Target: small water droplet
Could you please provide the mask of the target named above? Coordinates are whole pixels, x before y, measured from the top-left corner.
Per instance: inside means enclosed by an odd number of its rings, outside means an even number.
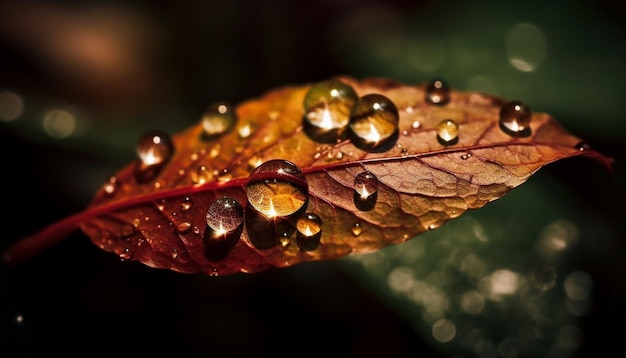
[[[315,141],[327,143],[333,143],[339,138],[343,137],[350,119],[350,113],[353,107],[358,100],[358,96],[352,87],[338,80],[327,80],[313,84],[305,96],[303,103],[304,108],[303,127],[306,133]]]
[[[439,227],[438,224],[433,223],[433,224],[428,225],[427,229],[430,230],[434,230],[438,228]]]
[[[445,81],[441,80],[432,80],[427,86],[425,92],[425,98],[426,102],[436,105],[443,105],[447,104],[450,100],[450,89],[448,85]]]
[[[352,228],[352,232],[354,236],[360,236],[362,233],[362,228],[360,223],[355,223]]]
[[[227,168],[225,168],[220,171],[217,172],[217,177],[218,181],[222,182],[226,182],[231,180],[232,179],[232,175],[231,171]]]
[[[586,142],[583,141],[578,143],[575,146],[576,149],[582,152],[583,151],[591,150],[591,146]]]
[[[316,213],[305,213],[302,217],[298,219],[296,224],[297,232],[297,239],[298,247],[303,251],[310,251],[314,250],[319,246],[322,233],[322,220]]]
[[[119,253],[119,257],[122,261],[126,261],[131,260],[133,256],[133,250],[127,247],[123,249],[121,253]]]
[[[207,110],[203,113],[201,121],[204,130],[203,134],[205,138],[209,138],[217,136],[227,132],[233,127],[237,120],[234,109],[228,103],[218,102],[210,105]]]
[[[286,216],[292,215],[303,209],[308,201],[308,185],[305,177],[300,169],[290,161],[278,159],[274,159],[263,163],[251,172],[246,188],[247,197],[250,204],[255,210],[267,217]]]
[[[244,139],[248,138],[254,131],[254,125],[249,122],[244,124],[237,130],[237,133],[239,133],[239,138]]]
[[[401,151],[401,156],[404,157],[408,156],[408,149],[406,148],[402,148]]]
[[[195,168],[195,169],[190,171],[190,177],[193,183],[196,184],[204,184],[211,181],[213,178],[213,173],[204,165],[200,165]]]
[[[219,261],[225,258],[239,240],[243,227],[244,214],[243,209],[239,203],[235,199],[228,197],[223,197],[214,201],[209,207],[206,214],[207,227],[204,237],[204,252],[207,259],[214,262]]]
[[[412,130],[416,130],[420,128],[421,127],[421,123],[417,120],[416,120],[412,122],[411,127]]]
[[[110,176],[106,182],[104,184],[102,189],[107,197],[111,197],[115,194],[118,189],[120,184],[118,178],[115,176]]]
[[[218,277],[219,275],[219,273],[217,269],[213,269],[213,270],[209,272],[209,276],[212,277]]]
[[[503,131],[512,136],[521,137],[529,136],[531,130],[529,125],[532,117],[532,113],[529,107],[521,101],[515,100],[508,102],[501,107],[499,115],[500,117],[499,121],[500,127]]]
[[[472,157],[472,153],[466,153],[462,155],[461,154],[461,158],[462,160],[466,160]]]
[[[170,135],[162,131],[154,130],[146,133],[140,138],[135,149],[140,160],[135,171],[135,177],[138,182],[145,182],[150,180],[155,177],[164,166],[173,154],[174,150]]]
[[[171,250],[171,256],[174,260],[175,259],[178,257],[179,253],[177,249],[175,248]]]
[[[384,143],[390,142],[393,137],[398,135],[399,114],[395,104],[388,98],[379,94],[370,94],[360,97],[351,112],[349,126],[354,137],[354,144],[359,147],[368,150],[378,146]]]
[[[175,229],[178,234],[184,234],[190,231],[192,227],[192,224],[189,222],[182,222],[178,224],[177,224]]]
[[[367,172],[362,172],[355,177],[354,184],[354,204],[359,210],[366,211],[373,209],[377,201],[378,189],[379,182],[377,178],[373,173]]]
[[[453,120],[449,119],[445,119],[438,124],[437,129],[437,138],[440,144],[445,145],[453,145],[457,143],[459,138],[458,136],[459,128],[458,124]]]
[[[158,210],[163,211],[165,208],[165,203],[166,203],[165,199],[161,199],[156,202],[156,207],[157,205]]]
[[[140,225],[141,221],[139,218],[134,218],[131,223],[134,227],[138,227]]]
[[[181,209],[183,212],[187,211],[192,208],[192,203],[190,197],[186,197],[183,200],[182,204],[181,202]]]

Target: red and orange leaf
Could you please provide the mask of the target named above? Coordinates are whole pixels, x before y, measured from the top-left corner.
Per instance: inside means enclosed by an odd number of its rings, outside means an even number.
[[[367,252],[408,240],[425,231],[435,229],[468,210],[482,207],[523,183],[542,166],[558,160],[578,156],[595,158],[610,167],[611,161],[562,128],[549,114],[532,112],[528,126],[517,131],[499,122],[503,106],[516,104],[481,93],[466,93],[427,84],[409,85],[385,79],[358,80],[348,77],[336,77],[362,101],[359,105],[349,101],[340,103],[350,110],[366,102],[375,105],[357,116],[374,119],[384,134],[390,124],[395,131],[382,145],[376,146],[378,139],[360,136],[357,125],[352,126],[352,137],[340,129],[332,140],[307,129],[304,103],[313,84],[288,86],[276,89],[232,108],[222,107],[219,113],[224,116],[234,115],[235,123],[223,117],[211,127],[205,127],[202,122],[169,138],[167,134],[156,132],[142,139],[137,150],[144,156],[121,170],[105,184],[85,211],[53,225],[18,243],[4,253],[7,261],[20,262],[79,226],[99,248],[114,253],[124,260],[137,260],[149,266],[188,273],[203,272],[212,275],[253,272],[310,261],[339,259],[355,252]],[[512,111],[529,110],[522,103]]]

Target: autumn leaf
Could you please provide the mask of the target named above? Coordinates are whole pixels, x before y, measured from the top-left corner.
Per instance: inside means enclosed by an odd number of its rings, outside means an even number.
[[[558,160],[579,156],[594,158],[610,168],[611,160],[594,150],[581,139],[567,132],[547,113],[534,113],[522,101],[508,101],[487,94],[458,92],[439,80],[413,86],[382,78],[358,79],[341,76],[311,84],[286,86],[234,106],[222,102],[209,107],[199,123],[174,136],[158,131],[146,133],[137,143],[138,158],[107,180],[88,208],[18,242],[4,253],[5,262],[20,263],[79,227],[98,247],[117,255],[123,260],[137,260],[147,265],[187,273],[203,272],[212,275],[258,272],[273,267],[284,267],[307,261],[335,260],[356,252],[368,252],[412,239],[424,231],[436,229],[468,210],[480,208],[523,183],[541,167]]]

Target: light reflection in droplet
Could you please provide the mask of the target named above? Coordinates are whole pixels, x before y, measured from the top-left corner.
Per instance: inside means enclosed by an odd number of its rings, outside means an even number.
[[[76,128],[76,119],[73,113],[63,109],[54,109],[47,112],[44,116],[42,123],[43,130],[52,138],[60,139],[68,137],[73,134]]]
[[[518,23],[509,32],[506,41],[506,52],[510,63],[517,69],[524,72],[533,72],[541,65],[545,58],[547,50],[547,43],[546,38],[542,30],[533,24],[525,23]]]
[[[4,91],[0,93],[0,120],[7,121],[12,121],[16,119],[23,113],[24,107],[24,103],[22,97],[18,94],[14,92],[10,91]]]

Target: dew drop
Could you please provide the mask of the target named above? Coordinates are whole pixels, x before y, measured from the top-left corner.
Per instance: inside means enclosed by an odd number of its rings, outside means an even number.
[[[458,137],[459,125],[453,120],[449,119],[445,119],[440,122],[437,127],[437,139],[441,145],[453,145],[457,143],[459,138]]]
[[[425,92],[425,98],[426,102],[436,105],[443,105],[447,104],[450,100],[450,89],[448,85],[445,81],[441,80],[432,80],[427,86]]]
[[[322,233],[322,220],[316,213],[305,213],[302,217],[298,219],[296,224],[297,232],[297,243],[299,248],[303,251],[310,251],[314,250],[319,246]]]
[[[580,142],[575,145],[575,148],[580,151],[583,152],[583,151],[587,151],[591,149],[591,147],[588,143],[583,141],[584,142]]]
[[[240,227],[243,221],[243,210],[240,204],[235,199],[228,197],[223,197],[214,201],[209,207],[206,214],[207,225],[219,235],[234,231],[235,230]]]
[[[178,257],[179,253],[177,249],[175,248],[171,250],[171,256],[174,260],[175,259]]]
[[[472,153],[466,153],[462,155],[461,154],[461,158],[462,160],[466,160],[472,157]]]
[[[509,135],[520,137],[530,136],[530,124],[532,113],[529,107],[521,101],[514,100],[508,102],[501,107],[499,114],[500,119],[499,120],[500,128]]]
[[[304,108],[303,127],[306,133],[315,141],[329,143],[335,142],[338,138],[342,138],[349,123],[350,119],[350,113],[353,107],[358,100],[358,96],[352,87],[338,80],[327,80],[313,84],[305,96],[303,103]]]
[[[373,209],[377,201],[378,189],[379,182],[377,178],[373,173],[367,172],[362,172],[355,177],[354,184],[354,204],[359,210],[366,211]]]
[[[207,228],[204,235],[204,253],[206,258],[212,262],[216,262],[224,259],[231,251],[239,240],[243,227],[244,212],[242,207],[235,199],[228,197],[223,197],[214,201],[208,208],[206,215]]]
[[[204,131],[203,133],[206,138],[209,138],[220,135],[229,131],[233,127],[236,122],[236,115],[233,108],[229,104],[220,102],[219,103],[215,103],[209,106],[207,110],[203,113],[201,121]]]
[[[123,249],[121,253],[118,255],[121,260],[126,261],[131,260],[133,257],[133,250],[127,247]]]
[[[416,120],[412,122],[411,127],[412,130],[416,130],[420,128],[421,127],[421,123],[417,120]]]
[[[308,200],[308,185],[301,169],[291,162],[286,160],[274,159],[263,163],[250,173],[248,182],[246,186],[246,191],[249,204],[257,211],[263,215],[270,218],[278,216],[289,216],[295,214],[305,207]]]
[[[226,182],[231,180],[232,179],[232,175],[231,171],[227,168],[224,168],[216,174],[218,181],[222,182]]]
[[[191,229],[192,228],[192,224],[188,222],[182,222],[178,224],[175,226],[176,233],[180,234],[184,234],[188,233]]]
[[[118,189],[120,184],[118,178],[115,176],[110,176],[103,186],[102,189],[104,193],[107,197],[110,197],[114,195]]]
[[[164,166],[173,154],[174,150],[173,144],[169,135],[163,131],[154,130],[146,133],[140,138],[135,149],[140,160],[135,171],[135,177],[138,182],[145,182],[150,180],[155,177]]]
[[[185,212],[186,211],[190,210],[192,206],[192,203],[190,197],[185,197],[183,200],[182,204],[181,202],[181,211]]]
[[[189,172],[189,176],[191,177],[191,181],[195,184],[202,184],[210,182],[213,178],[213,173],[205,166],[207,165],[198,165],[196,168]]]
[[[354,144],[359,147],[365,149],[371,149],[389,141],[398,135],[399,114],[395,104],[388,98],[379,94],[367,94],[359,99],[351,112],[349,125],[354,138]]]
[[[355,223],[352,228],[352,232],[354,236],[360,236],[362,233],[362,228],[360,223]]]
[[[253,125],[251,123],[247,123],[238,128],[238,132],[239,136],[241,139],[245,139],[247,138],[253,133],[254,129]]]

